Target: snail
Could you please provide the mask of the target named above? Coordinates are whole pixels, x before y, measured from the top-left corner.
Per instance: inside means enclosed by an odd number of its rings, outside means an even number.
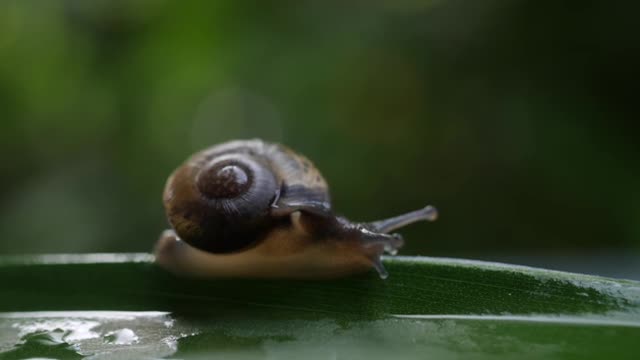
[[[172,229],[163,232],[155,247],[154,256],[159,265],[174,273],[211,278],[333,278],[367,271],[374,267],[383,279],[389,276],[380,259],[384,252],[394,256],[403,244],[403,238],[398,234],[389,234],[394,230],[421,220],[434,221],[437,217],[437,210],[431,206],[380,221],[358,223],[334,214],[331,205],[328,186],[322,175],[307,158],[282,145],[256,139],[231,141],[216,145],[195,154],[173,172],[167,181],[163,196],[164,207]]]

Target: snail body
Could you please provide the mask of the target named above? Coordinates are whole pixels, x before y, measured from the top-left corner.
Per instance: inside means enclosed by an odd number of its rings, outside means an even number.
[[[387,275],[380,257],[384,252],[395,254],[404,243],[400,235],[387,233],[418,220],[435,220],[438,212],[431,206],[393,218],[369,223],[355,223],[334,214],[331,205],[328,185],[316,167],[305,157],[282,145],[269,143],[259,140],[237,140],[216,145],[193,155],[170,176],[165,187],[163,200],[168,220],[172,227],[161,235],[155,249],[156,261],[162,266],[176,273],[207,277],[296,278],[331,278],[369,270],[373,266],[383,278]]]

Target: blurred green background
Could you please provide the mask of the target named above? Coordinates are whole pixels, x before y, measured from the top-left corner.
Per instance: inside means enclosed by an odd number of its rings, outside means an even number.
[[[0,253],[149,251],[161,230],[167,226],[160,200],[166,176],[192,152],[228,139],[257,137],[284,143],[312,158],[331,185],[335,209],[354,220],[370,220],[393,215],[431,203],[441,209],[438,223],[416,225],[403,231],[408,242],[402,254],[474,257],[536,264],[562,268],[578,255],[590,260],[569,269],[606,273],[595,266],[620,268],[640,254],[640,179],[637,102],[640,64],[637,19],[639,6],[632,2],[436,1],[313,2],[157,1],[50,1],[4,0],[0,2],[0,147],[3,157],[0,180]]]

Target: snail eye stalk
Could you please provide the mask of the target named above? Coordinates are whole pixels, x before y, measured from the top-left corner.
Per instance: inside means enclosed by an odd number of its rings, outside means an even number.
[[[436,208],[430,205],[429,205],[421,209],[397,216],[377,221],[366,223],[365,226],[374,231],[382,233],[388,233],[416,222],[421,221],[435,221],[438,217],[438,212]]]

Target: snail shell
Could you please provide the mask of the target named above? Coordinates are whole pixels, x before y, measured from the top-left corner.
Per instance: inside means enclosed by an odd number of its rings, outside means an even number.
[[[164,232],[156,246],[156,261],[171,271],[206,277],[284,277],[321,278],[341,276],[376,268],[382,277],[387,277],[380,257],[385,251],[394,255],[404,242],[398,234],[388,235],[389,231],[419,220],[434,220],[437,215],[436,209],[430,206],[398,217],[370,223],[353,223],[344,218],[335,216],[331,208],[328,186],[321,174],[307,158],[282,145],[269,143],[259,140],[236,140],[217,145],[193,155],[170,176],[165,187],[163,199],[168,219],[173,229]]]
[[[225,253],[245,248],[274,226],[282,222],[282,217],[270,215],[275,208],[302,204],[316,208],[320,212],[330,212],[330,200],[326,182],[309,160],[280,145],[268,144],[260,140],[228,142],[195,154],[170,177],[165,188],[164,203],[169,221],[180,238],[196,248],[215,253]]]

